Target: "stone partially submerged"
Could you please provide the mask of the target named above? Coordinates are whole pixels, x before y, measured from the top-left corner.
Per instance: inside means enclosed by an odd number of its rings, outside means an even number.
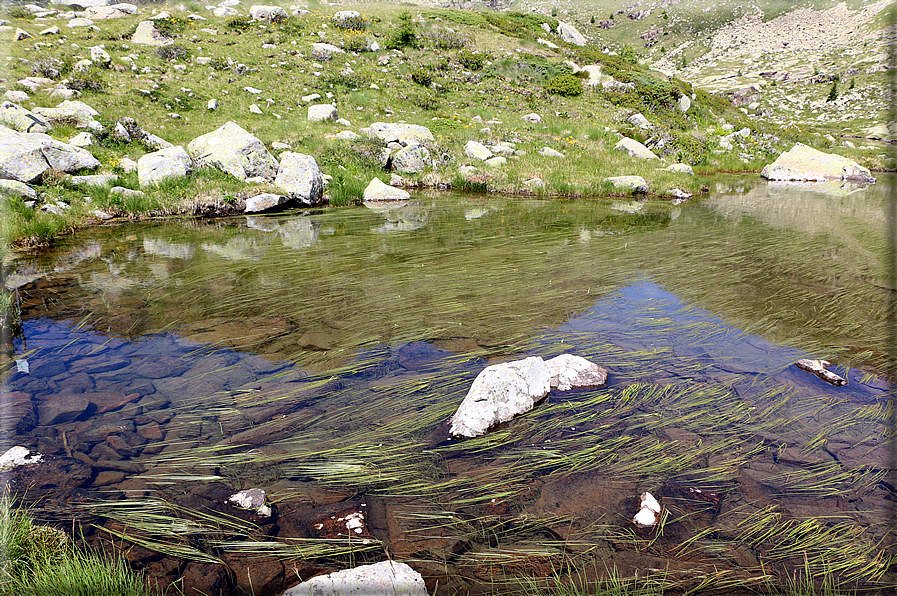
[[[323,190],[324,186],[322,174],[315,159],[311,156],[303,154],[290,152],[285,152],[280,155],[281,160],[274,184],[285,192],[289,198],[305,205],[315,205],[323,202]]]
[[[375,595],[427,596],[428,594],[423,577],[406,564],[392,561],[385,561],[376,564],[359,566],[354,568],[314,577],[285,591],[283,596],[368,596]]]
[[[605,385],[607,380],[607,370],[581,357],[569,354],[563,354],[545,362],[551,376],[550,383],[551,389],[566,391],[573,389],[588,389],[595,388]]]
[[[847,384],[847,380],[840,376],[826,369],[831,363],[825,360],[800,359],[795,363],[797,367],[804,371],[812,373],[822,380],[830,384],[837,386],[842,386]]]
[[[484,369],[474,381],[467,395],[450,420],[450,434],[456,437],[475,437],[485,434],[489,428],[513,418],[532,409],[534,405],[548,394],[550,390],[551,374],[545,362],[539,357],[529,357],[525,359],[490,366]]]
[[[792,149],[782,154],[772,163],[765,166],[761,171],[761,176],[767,179],[777,181],[805,181],[848,180],[871,183],[876,181],[868,169],[847,158],[833,154],[825,153],[797,142]]]

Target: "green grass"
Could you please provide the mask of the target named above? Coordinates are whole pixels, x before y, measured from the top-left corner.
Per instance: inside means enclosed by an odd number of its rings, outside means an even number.
[[[158,593],[147,585],[139,574],[134,573],[123,559],[115,559],[104,553],[96,553],[75,547],[66,533],[55,528],[34,524],[28,510],[13,508],[5,498],[0,505],[0,545],[3,555],[0,559],[0,594],[36,596],[152,596]]]

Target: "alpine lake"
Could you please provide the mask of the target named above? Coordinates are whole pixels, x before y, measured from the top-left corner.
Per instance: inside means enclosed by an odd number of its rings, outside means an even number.
[[[53,523],[92,545],[122,554],[169,593],[274,595],[313,575],[391,558],[413,566],[436,595],[537,593],[614,576],[673,593],[760,593],[801,582],[885,594],[897,584],[890,530],[897,490],[890,480],[895,363],[888,342],[888,194],[897,177],[881,174],[873,186],[831,182],[816,186],[768,183],[756,175],[710,177],[710,195],[681,202],[613,197],[561,200],[422,192],[405,203],[202,220],[167,220],[114,224],[80,230],[41,255],[13,254],[5,283],[20,301],[23,328],[3,372],[2,449],[23,445],[44,456],[36,472],[6,473],[10,494],[41,523]],[[551,393],[531,411],[475,439],[451,440],[447,423],[478,373],[491,363],[566,353],[584,357],[610,371],[606,387]],[[227,501],[233,492],[263,488],[272,514],[242,510]],[[801,358],[826,359],[847,384],[835,387],[794,365]],[[632,523],[642,492],[655,495],[663,510],[655,527]]]

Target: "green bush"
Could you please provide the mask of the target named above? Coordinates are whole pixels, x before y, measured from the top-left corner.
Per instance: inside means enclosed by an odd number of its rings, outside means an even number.
[[[35,18],[31,11],[26,8],[22,6],[11,6],[7,8],[6,13],[9,18],[20,19],[33,19]]]
[[[457,59],[462,66],[472,71],[477,71],[482,69],[486,61],[486,56],[482,54],[477,53],[467,50],[463,50],[459,52]]]
[[[583,90],[583,86],[581,80],[571,74],[561,74],[549,80],[545,87],[546,91],[552,94],[567,96],[576,96],[582,94]]]
[[[183,59],[189,56],[189,52],[187,48],[182,45],[174,43],[169,45],[158,47],[155,52],[158,57],[166,61],[173,61]]]
[[[417,32],[411,14],[407,11],[403,11],[398,16],[398,27],[389,40],[386,45],[388,49],[395,49],[405,47],[416,47],[417,43]]]
[[[469,42],[469,38],[465,35],[442,29],[435,29],[422,34],[425,38],[432,42],[435,47],[439,49],[458,49],[462,48]]]
[[[226,29],[238,33],[248,32],[252,27],[253,19],[248,16],[237,16],[226,21],[224,25]]]
[[[826,100],[828,102],[832,102],[836,100],[838,96],[838,87],[837,89],[838,82],[836,79],[833,83]]]
[[[411,80],[417,84],[422,86],[427,87],[431,86],[432,82],[432,76],[429,70],[425,68],[415,68],[411,73]]]
[[[165,18],[156,20],[153,22],[156,30],[166,37],[175,37],[181,34],[191,26],[191,21],[185,18],[171,15]]]

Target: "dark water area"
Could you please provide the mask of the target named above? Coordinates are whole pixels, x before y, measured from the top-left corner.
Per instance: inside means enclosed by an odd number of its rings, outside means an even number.
[[[71,531],[75,519],[89,543],[124,551],[132,564],[162,586],[211,594],[277,594],[314,574],[392,558],[415,567],[437,593],[519,593],[554,576],[588,579],[615,572],[681,590],[766,590],[801,575],[883,593],[895,584],[889,535],[895,489],[889,481],[893,362],[887,357],[884,205],[889,177],[868,188],[837,184],[818,187],[779,186],[735,176],[716,180],[710,198],[674,205],[666,201],[543,201],[443,194],[419,195],[406,204],[222,219],[212,222],[149,222],[84,230],[46,256],[15,255],[6,284],[22,303],[23,327],[4,375],[0,428],[3,449],[23,444],[45,457],[34,469],[6,473],[14,498],[33,505],[36,518]],[[449,440],[447,422],[484,366],[527,356],[549,358],[563,353],[580,355],[610,370],[605,388],[552,393],[532,411],[473,440]],[[265,489],[273,514],[262,516],[227,503],[230,494],[249,487]],[[800,358],[824,358],[848,384],[835,387],[793,365]],[[631,521],[646,490],[664,507],[660,525],[643,529]]]

